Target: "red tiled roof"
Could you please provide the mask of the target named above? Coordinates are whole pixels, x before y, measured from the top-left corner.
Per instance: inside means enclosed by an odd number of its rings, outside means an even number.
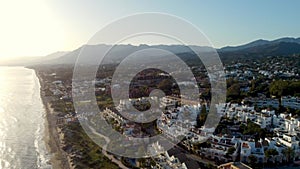
[[[244,148],[249,148],[249,145],[247,143],[243,143],[242,146]]]
[[[255,142],[255,148],[261,148],[262,146],[260,142]]]

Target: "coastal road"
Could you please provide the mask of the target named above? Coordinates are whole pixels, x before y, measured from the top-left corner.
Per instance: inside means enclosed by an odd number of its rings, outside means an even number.
[[[108,137],[97,132],[93,127],[89,126],[89,130],[90,129],[92,133],[105,139],[106,143],[102,148],[102,153],[107,157],[113,162],[117,164],[120,168],[125,169],[130,169],[124,165],[121,161],[117,159],[112,155],[109,154],[105,151],[109,142],[110,142],[110,138],[108,138]]]

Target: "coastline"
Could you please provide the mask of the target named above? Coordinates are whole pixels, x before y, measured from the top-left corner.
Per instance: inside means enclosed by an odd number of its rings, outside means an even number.
[[[44,83],[37,70],[36,70],[32,68],[35,72],[35,73],[39,80],[40,86],[40,93],[45,112],[45,127],[44,140],[48,151],[51,155],[50,163],[51,163],[53,169],[70,169],[72,168],[67,157],[66,153],[64,153],[60,146],[60,140],[58,132],[56,126],[56,115],[54,111],[51,107],[50,100],[51,102],[51,97],[45,96],[44,92],[43,91]]]
[[[64,134],[61,129],[57,124],[58,117],[60,114],[60,112],[55,110],[52,105],[52,101],[58,100],[57,98],[47,92],[48,83],[44,77],[43,71],[39,71],[39,67],[32,67],[28,68],[34,70],[35,73],[40,83],[40,94],[44,109],[45,113],[45,119],[44,126],[45,124],[44,139],[48,152],[50,155],[50,160],[48,160],[51,164],[53,169],[74,169],[78,164],[74,163],[72,158],[74,154],[64,151],[65,146],[64,139]],[[120,160],[109,154],[102,149],[101,153],[96,156],[101,159],[101,164],[97,164],[105,168],[127,168]],[[87,168],[90,164],[84,164]],[[88,142],[92,140],[87,139]],[[90,156],[89,159],[92,160]]]

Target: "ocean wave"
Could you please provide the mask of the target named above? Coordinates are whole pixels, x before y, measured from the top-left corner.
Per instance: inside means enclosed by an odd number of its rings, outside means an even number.
[[[1,76],[6,80],[7,85],[3,92],[12,93],[9,97],[1,92],[0,93],[0,168],[3,169],[26,168],[51,169],[52,168],[50,164],[51,154],[48,153],[44,139],[45,135],[45,112],[42,101],[40,97],[40,88],[38,79],[33,72],[33,70],[22,68],[17,68],[16,69],[9,68],[8,73],[8,80],[4,78],[5,75]],[[9,77],[13,76],[16,78],[9,78]],[[23,83],[27,81],[29,83]]]

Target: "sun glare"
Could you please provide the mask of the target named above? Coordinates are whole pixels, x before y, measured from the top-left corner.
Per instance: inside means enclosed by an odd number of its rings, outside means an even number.
[[[46,1],[34,0],[21,1],[15,0],[8,1],[0,1],[0,27],[1,25],[0,34],[1,39],[0,42],[0,57],[16,56],[41,55],[45,55],[58,50],[62,48],[64,44],[64,26],[60,23],[58,18],[48,5],[47,7]]]

